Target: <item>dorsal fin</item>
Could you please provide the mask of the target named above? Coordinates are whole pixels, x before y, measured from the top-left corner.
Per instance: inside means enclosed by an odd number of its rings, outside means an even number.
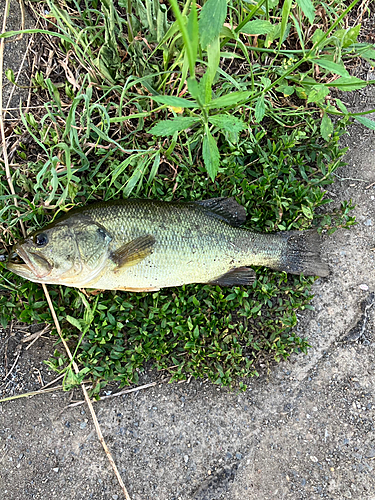
[[[228,198],[222,197],[220,198],[216,198],[193,202],[204,208],[207,213],[216,218],[223,220],[229,224],[236,227],[242,225],[246,220],[247,215],[246,210],[243,206],[239,205],[234,198]]]

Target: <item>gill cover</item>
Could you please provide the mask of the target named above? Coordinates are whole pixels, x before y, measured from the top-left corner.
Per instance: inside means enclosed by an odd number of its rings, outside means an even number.
[[[9,262],[7,266],[10,270],[23,277],[35,282],[62,284],[74,286],[83,286],[97,277],[102,270],[109,252],[109,246],[112,238],[104,228],[90,220],[78,216],[70,219],[55,223],[35,233],[15,246],[15,250],[24,263],[22,264]]]

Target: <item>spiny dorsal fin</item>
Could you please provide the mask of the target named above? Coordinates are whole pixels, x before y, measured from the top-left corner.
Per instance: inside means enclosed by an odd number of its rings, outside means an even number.
[[[236,227],[242,225],[246,220],[247,215],[246,210],[243,206],[239,205],[234,198],[228,198],[222,197],[220,198],[216,198],[194,202],[204,208],[206,212],[210,214],[213,217],[218,218],[225,221],[229,224]]]
[[[235,268],[229,271],[223,275],[209,282],[211,284],[216,284],[222,286],[230,286],[249,285],[253,283],[256,278],[255,272],[252,268],[246,267],[238,267],[240,268]]]
[[[155,242],[155,238],[151,235],[146,235],[137,238],[131,241],[126,243],[114,252],[111,255],[111,260],[118,265],[115,269],[115,272],[119,270],[120,268],[135,265],[140,262],[146,257],[152,253]]]

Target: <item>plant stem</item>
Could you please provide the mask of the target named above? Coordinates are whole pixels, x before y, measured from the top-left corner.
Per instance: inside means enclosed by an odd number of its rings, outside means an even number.
[[[128,40],[131,44],[133,42],[134,38],[131,20],[131,15],[132,7],[131,0],[128,0],[128,4],[126,16],[127,16],[128,34]]]
[[[191,77],[195,78],[195,71],[194,56],[191,44],[189,38],[188,33],[184,19],[178,5],[177,0],[169,0],[173,11],[177,21],[183,38],[184,44],[188,59],[189,65],[189,69]]]

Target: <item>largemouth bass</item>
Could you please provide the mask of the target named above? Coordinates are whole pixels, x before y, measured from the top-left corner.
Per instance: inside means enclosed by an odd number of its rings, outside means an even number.
[[[264,266],[294,274],[325,276],[329,274],[328,266],[319,259],[320,240],[315,231],[289,231],[270,234],[255,233],[240,227],[246,221],[246,210],[231,198],[218,198],[196,202],[168,202],[133,199],[97,203],[74,210],[15,245],[15,250],[22,262],[8,262],[7,268],[32,282],[59,284],[73,287],[137,291],[155,291],[161,288],[193,283],[211,283],[225,286],[251,284],[255,278],[255,272],[250,266]]]

